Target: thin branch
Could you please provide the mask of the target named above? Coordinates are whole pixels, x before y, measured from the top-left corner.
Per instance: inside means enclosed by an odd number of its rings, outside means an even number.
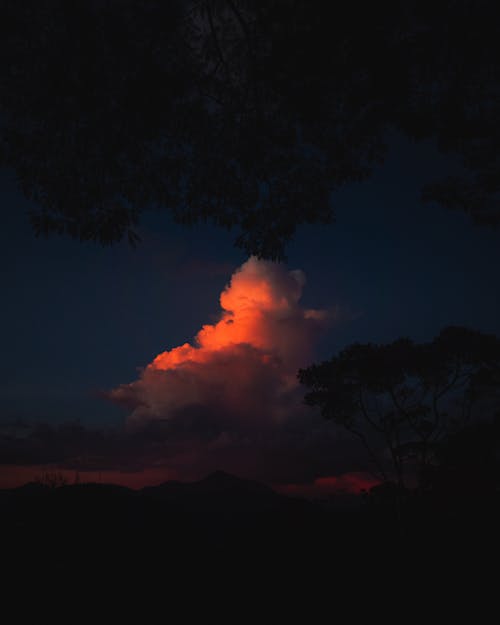
[[[412,416],[405,407],[400,404],[393,389],[392,388],[389,392],[394,405],[397,411],[404,416],[407,422],[418,437],[422,440],[423,436],[422,433],[415,422]]]
[[[251,60],[251,64],[253,71],[253,87],[256,111],[260,108],[259,103],[257,83],[257,72],[256,55],[253,49],[250,32],[247,24],[235,3],[231,0],[226,0],[231,10],[235,16],[242,30],[247,42],[249,56]]]
[[[385,471],[381,465],[375,453],[368,443],[363,433],[351,427],[347,426],[346,425],[346,429],[354,435],[358,437],[366,450],[380,475],[373,475],[378,479],[382,478],[383,481],[388,481],[387,475]]]
[[[232,0],[227,0],[227,3],[236,17],[244,34],[247,41],[250,53],[252,54],[251,41],[250,34],[248,26],[241,13],[235,4]]]
[[[461,369],[459,361],[458,363],[457,361],[455,371],[453,377],[450,382],[443,387],[437,394],[437,398],[439,399],[454,387],[459,378],[462,377],[465,383],[469,377],[473,374],[473,371],[467,372],[461,375],[460,374]]]
[[[380,433],[384,433],[384,429],[374,422],[372,418],[370,417],[367,409],[364,402],[362,393],[362,389],[360,387],[359,392],[359,404],[363,415],[366,420],[374,429]]]
[[[229,69],[227,65],[219,43],[219,41],[213,19],[212,11],[210,3],[210,0],[205,3],[210,28],[213,38],[215,46],[220,62],[229,74]]]

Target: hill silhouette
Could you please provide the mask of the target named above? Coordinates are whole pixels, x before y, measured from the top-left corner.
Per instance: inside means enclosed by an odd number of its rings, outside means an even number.
[[[100,577],[136,575],[138,571],[169,565],[170,570],[199,575],[213,574],[213,563],[235,572],[266,564],[266,575],[292,571],[299,567],[327,567],[332,563],[351,571],[362,564],[368,570],[380,561],[394,561],[400,566],[426,558],[443,558],[459,546],[461,555],[491,548],[497,541],[497,529],[500,518],[497,493],[488,497],[488,519],[464,491],[452,499],[407,492],[403,497],[403,508],[395,508],[390,488],[378,488],[357,500],[358,505],[336,505],[330,501],[310,501],[277,493],[264,484],[218,471],[197,482],[167,482],[138,491],[111,484],[83,483],[53,487],[34,482],[15,489],[0,491],[0,527],[5,538],[4,562],[13,571],[24,572],[27,566],[33,575],[51,572],[91,573]]]
[[[208,475],[200,481],[192,482],[167,481],[157,486],[145,487],[140,491],[143,495],[165,500],[177,500],[189,498],[196,498],[215,497],[221,500],[231,501],[244,500],[248,502],[261,503],[265,500],[277,502],[279,496],[268,486],[255,481],[243,479],[226,472],[219,470]]]
[[[92,569],[95,562],[103,563],[99,575],[118,574],[158,565],[164,561],[181,568],[189,561],[204,566],[215,558],[237,568],[266,557],[273,566],[280,566],[284,558],[326,553],[333,518],[336,514],[335,526],[348,528],[352,522],[350,509],[340,509],[334,514],[330,508],[319,503],[286,496],[275,492],[269,486],[218,471],[197,482],[186,483],[172,481],[137,491],[110,484],[83,483],[61,486],[54,488],[34,483],[15,489],[0,491],[0,526],[4,536],[10,537],[4,556],[13,567],[23,569],[28,561],[35,571],[53,570],[57,572]]]

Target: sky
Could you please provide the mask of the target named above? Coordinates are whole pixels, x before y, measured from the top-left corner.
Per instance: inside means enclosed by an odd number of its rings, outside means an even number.
[[[2,443],[0,459],[0,487],[31,479],[46,467],[76,469],[65,453],[74,449],[90,476],[104,473],[109,480],[134,486],[170,479],[195,479],[212,470],[223,469],[280,486],[285,492],[302,492],[311,487],[356,489],[370,484],[367,467],[349,439],[301,403],[301,391],[294,378],[296,368],[327,358],[352,342],[387,342],[406,335],[418,341],[431,339],[445,325],[463,325],[500,335],[500,232],[473,225],[467,216],[419,202],[421,186],[443,172],[460,170],[456,163],[436,151],[431,144],[413,144],[393,136],[387,161],[367,181],[347,187],[333,197],[337,221],[330,226],[302,226],[288,247],[286,264],[261,263],[233,247],[233,235],[205,224],[191,228],[175,225],[165,213],[145,214],[140,230],[142,242],[135,250],[123,243],[107,249],[62,238],[35,239],[25,214],[31,206],[18,189],[11,171],[0,172],[0,199],[3,210],[0,244],[3,297],[0,318],[2,353],[0,384]]]

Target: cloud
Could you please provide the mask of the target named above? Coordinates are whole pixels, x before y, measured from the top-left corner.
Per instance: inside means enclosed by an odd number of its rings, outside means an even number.
[[[309,485],[322,492],[324,483],[316,481],[318,477],[339,475],[348,472],[369,470],[356,442],[317,415],[300,412],[281,425],[270,428],[255,428],[251,432],[234,429],[221,433],[206,427],[198,412],[194,411],[194,416],[184,413],[181,418],[167,421],[152,420],[140,429],[107,428],[103,429],[89,428],[74,422],[52,424],[34,423],[15,433],[0,424],[0,486],[15,485],[28,481],[45,471],[65,472],[71,482],[76,471],[80,472],[82,480],[89,479],[108,481],[136,486],[157,483],[168,479],[195,480],[221,468],[240,476],[259,480],[275,485],[292,485],[290,492],[307,492]]]
[[[355,490],[355,483],[330,477],[327,485],[318,478],[368,470],[362,452],[351,438],[302,403],[303,392],[297,380],[297,370],[314,360],[314,344],[336,318],[333,312],[303,308],[300,302],[306,278],[301,271],[289,271],[281,264],[251,258],[235,271],[220,297],[219,321],[202,326],[192,342],[161,352],[141,371],[137,380],[110,390],[105,397],[126,407],[129,412],[124,429],[90,430],[80,425],[41,426],[13,435],[10,431],[0,432],[0,464],[18,467],[16,473],[22,472],[20,465],[42,465],[48,463],[68,471],[105,472],[111,476],[135,476],[131,483],[146,483],[162,476],[184,480],[198,479],[218,469],[277,485],[289,485],[290,492],[306,492],[308,483],[317,491]]]
[[[217,322],[204,325],[192,341],[159,353],[141,372],[137,380],[113,389],[107,397],[129,408],[127,432],[149,437],[157,442],[156,454],[160,450],[170,469],[181,475],[196,477],[215,469],[224,469],[244,476],[275,482],[312,480],[318,476],[345,469],[347,457],[352,448],[330,424],[326,424],[302,403],[303,392],[297,380],[298,369],[309,364],[314,357],[314,344],[335,319],[334,311],[304,308],[300,301],[306,280],[302,270],[288,271],[284,265],[251,258],[235,271],[219,298],[221,311]]]
[[[287,271],[283,265],[257,259],[252,257],[235,272],[220,297],[221,314],[218,323],[204,325],[197,334],[193,344],[188,343],[160,353],[142,372],[137,381],[119,386],[108,394],[109,398],[132,408],[127,424],[133,428],[144,427],[149,421],[196,421],[199,433],[217,435],[271,427],[287,421],[299,404],[296,375],[298,368],[310,361],[315,338],[331,319],[329,311],[305,309],[299,305],[306,276],[300,271]]]

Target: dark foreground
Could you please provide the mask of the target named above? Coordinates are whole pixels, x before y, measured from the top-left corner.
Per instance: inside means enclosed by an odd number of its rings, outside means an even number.
[[[391,489],[383,489],[363,497],[311,502],[279,495],[264,485],[217,472],[199,482],[187,484],[171,482],[137,491],[105,484],[78,484],[53,488],[35,483],[0,493],[0,512],[2,535],[4,539],[3,564],[11,574],[27,574],[37,577],[55,573],[69,575],[81,574],[113,579],[160,571],[192,576],[221,567],[236,574],[257,565],[264,576],[286,570],[288,574],[311,571],[364,570],[364,576],[390,561],[397,567],[412,565],[418,561],[437,566],[449,564],[450,553],[460,558],[477,555],[484,562],[496,558],[500,517],[497,493],[441,493],[437,496],[398,495]]]

